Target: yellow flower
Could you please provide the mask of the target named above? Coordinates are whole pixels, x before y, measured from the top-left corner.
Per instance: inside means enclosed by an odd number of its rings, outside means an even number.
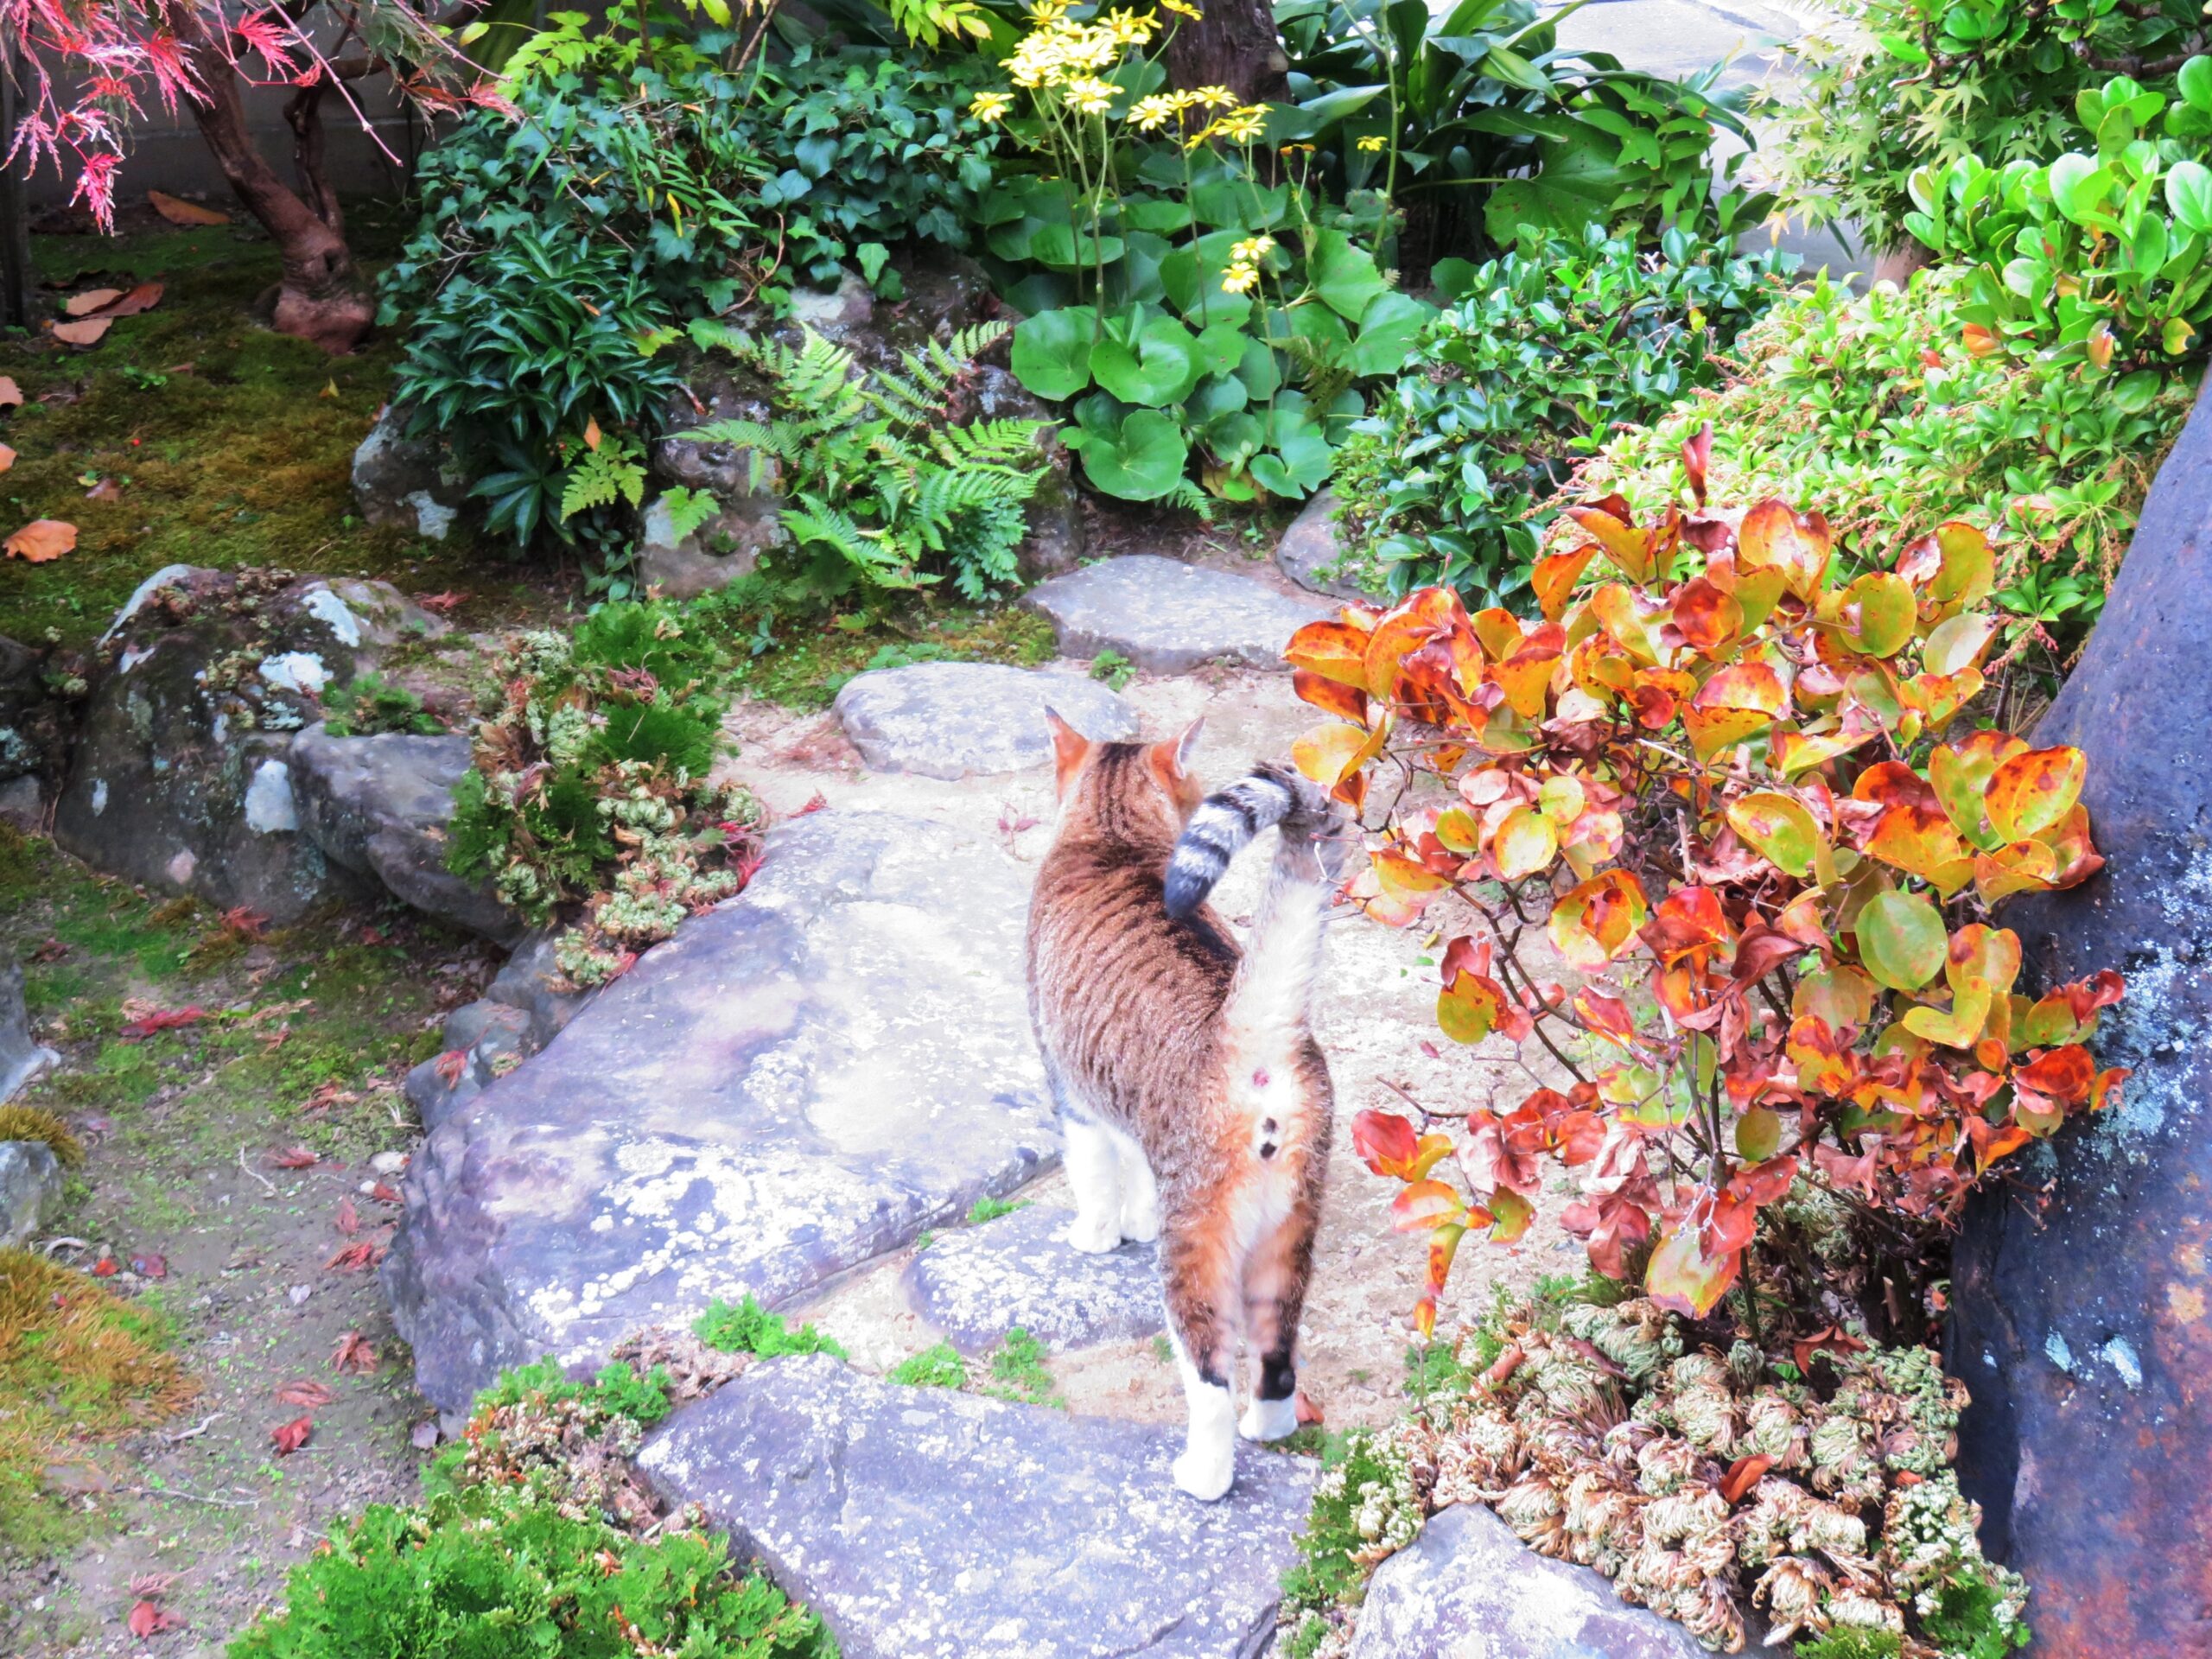
[[[1248,293],[1257,285],[1261,275],[1255,265],[1238,264],[1229,268],[1224,274],[1221,285],[1226,293],[1240,295]]]
[[[1162,10],[1196,21],[1202,20],[1203,14],[1197,6],[1188,3],[1184,0],[1157,0]]]
[[[1379,153],[1388,147],[1388,140],[1378,134],[1359,137],[1356,145],[1358,150],[1368,153]]]
[[[1159,28],[1155,18],[1135,14],[1125,10],[1116,10],[1107,13],[1102,25],[1118,45],[1146,45]]]
[[[1192,105],[1212,108],[1228,108],[1235,106],[1238,100],[1230,90],[1222,86],[1211,86],[1197,89],[1190,94]]]
[[[1232,247],[1231,259],[1234,264],[1255,264],[1276,246],[1275,240],[1269,235],[1263,234],[1259,236],[1237,242]]]
[[[995,124],[1004,118],[1012,106],[1013,99],[1011,94],[997,92],[984,92],[977,94],[970,103],[970,112],[985,124]]]
[[[1068,9],[1069,0],[1034,0],[1029,8],[1033,19],[1039,24],[1047,24],[1057,21],[1064,16]]]
[[[1090,115],[1103,114],[1110,106],[1118,90],[1109,83],[1094,77],[1084,76],[1070,80],[1065,90],[1065,95],[1069,105],[1081,113]]]
[[[1154,95],[1141,99],[1128,110],[1127,119],[1142,131],[1154,131],[1179,116],[1182,107],[1177,99],[1170,96]]]
[[[1223,135],[1237,143],[1249,143],[1258,139],[1264,130],[1267,111],[1264,106],[1249,105],[1234,109],[1214,124]]]

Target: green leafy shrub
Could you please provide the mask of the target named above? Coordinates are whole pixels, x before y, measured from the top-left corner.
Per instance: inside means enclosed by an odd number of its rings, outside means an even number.
[[[425,710],[420,697],[405,687],[386,681],[372,671],[327,688],[321,696],[327,734],[340,737],[390,734],[434,734],[444,731],[443,726]]]
[[[810,1322],[792,1330],[784,1316],[763,1310],[749,1292],[737,1306],[716,1298],[692,1325],[693,1333],[708,1346],[725,1352],[748,1353],[761,1357],[824,1352],[842,1360],[849,1357],[839,1343],[818,1332]]]
[[[1772,251],[1751,259],[1670,231],[1651,255],[1592,228],[1578,244],[1524,237],[1513,251],[1478,269],[1441,271],[1463,295],[1421,334],[1413,361],[1353,429],[1340,459],[1337,483],[1351,569],[1378,594],[1445,582],[1486,606],[1522,600],[1550,500],[1579,463],[1620,429],[1662,414],[1683,393],[1721,378],[1713,356],[1781,296],[1791,261]]]
[[[1373,194],[1389,201],[1398,220],[1394,264],[1416,278],[1440,261],[1511,245],[1523,229],[1580,237],[1587,227],[1656,230],[1671,224],[1723,232],[1761,218],[1770,203],[1730,189],[1738,156],[1724,167],[1717,191],[1710,153],[1716,129],[1749,138],[1733,99],[1713,94],[1717,70],[1683,84],[1624,69],[1608,54],[1557,52],[1555,22],[1529,0],[1466,0],[1441,13],[1395,0],[1279,0],[1274,11],[1290,65],[1291,106],[1270,115],[1270,140],[1304,140],[1318,148],[1316,181],[1338,200]]]
[[[2079,94],[2076,111],[2094,140],[2094,155],[2070,151],[2043,165],[2022,158],[1994,168],[1972,155],[1914,173],[1909,186],[1916,209],[1904,222],[1942,261],[1969,266],[1960,308],[1971,343],[1980,350],[2006,349],[2125,373],[2113,395],[2140,405],[2178,357],[2203,355],[2199,340],[2212,315],[2212,171],[2196,159],[2212,127],[2212,57],[2199,57],[2182,69],[2178,103],[2124,77]]]
[[[638,951],[670,936],[685,917],[737,892],[751,870],[760,810],[743,786],[714,783],[709,772],[726,747],[719,727],[725,703],[714,691],[718,657],[702,634],[664,605],[621,602],[599,607],[568,636],[543,631],[516,636],[496,659],[475,735],[472,768],[455,787],[448,864],[457,874],[489,878],[501,899],[540,924],[564,905],[582,903],[585,913],[556,947],[561,969],[578,984],[600,983],[624,970]]]
[[[646,1543],[592,1518],[570,1516],[522,1491],[483,1483],[435,1496],[417,1510],[372,1504],[358,1520],[334,1526],[320,1550],[289,1573],[283,1610],[258,1620],[229,1645],[230,1659],[356,1659],[356,1656],[405,1655],[410,1659],[486,1659],[525,1652],[549,1659],[630,1659],[645,1650],[696,1659],[834,1659],[836,1646],[815,1615],[791,1603],[766,1580],[731,1574],[722,1539],[689,1530],[670,1530]]]
[[[908,1357],[887,1373],[887,1381],[901,1385],[964,1389],[969,1381],[965,1360],[949,1343],[940,1343]]]
[[[790,505],[779,515],[798,546],[802,584],[830,597],[862,588],[908,588],[938,582],[946,571],[962,594],[978,600],[1018,582],[1015,552],[1027,531],[1024,505],[1042,481],[1044,423],[1012,418],[945,425],[944,405],[970,359],[1004,336],[1005,325],[987,325],[901,354],[904,372],[856,372],[852,353],[807,329],[800,348],[702,327],[699,336],[725,348],[766,378],[776,413],[772,420],[726,419],[683,435],[690,439],[737,446],[753,454],[756,487],[762,458],[779,462]]]
[[[1681,448],[1709,423],[1715,434],[1707,474],[1715,499],[1820,499],[1836,534],[1838,549],[1859,571],[1888,568],[1898,548],[1953,518],[1986,526],[1999,560],[1997,598],[2013,646],[2039,641],[2063,661],[2076,649],[2100,610],[2157,467],[2189,412],[2190,391],[2177,377],[2115,381],[2087,364],[2056,364],[1974,353],[1964,343],[1959,272],[1917,273],[1904,292],[1883,287],[1859,299],[1823,281],[1773,309],[1737,341],[1738,379],[1726,389],[1703,391],[1648,427],[1624,431],[1586,473],[1582,486],[1598,494],[1618,489],[1642,511],[1687,498]]]
[[[491,1388],[480,1391],[474,1404],[476,1410],[513,1406],[532,1400],[551,1402],[574,1402],[598,1415],[626,1417],[648,1428],[665,1418],[671,1408],[667,1373],[658,1367],[643,1376],[629,1364],[611,1362],[589,1382],[574,1381],[550,1355],[537,1362],[503,1371]]]
[[[1769,147],[1790,207],[1812,221],[1853,224],[1872,248],[1890,248],[1905,241],[1909,178],[1922,166],[1942,168],[1968,155],[1998,168],[2015,161],[2043,162],[2081,145],[2085,135],[2075,111],[2078,95],[2124,72],[2167,91],[2185,55],[2205,49],[2198,0],[2155,0],[2117,5],[2111,0],[2060,0],[2024,5],[2018,0],[1847,0],[1834,26],[1814,31],[1794,48],[1799,73],[1766,99],[1759,112],[1771,130]]]

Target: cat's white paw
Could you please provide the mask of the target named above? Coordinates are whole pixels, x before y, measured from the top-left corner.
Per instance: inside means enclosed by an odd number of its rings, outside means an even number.
[[[1270,1442],[1286,1439],[1299,1427],[1295,1395],[1274,1402],[1254,1397],[1237,1425],[1240,1436],[1250,1441]]]
[[[1119,1232],[1122,1238],[1139,1243],[1151,1243],[1158,1238],[1161,1227],[1156,1195],[1140,1200],[1126,1200],[1122,1208],[1119,1222]]]
[[[1227,1493],[1234,1478],[1234,1444],[1214,1445],[1192,1446],[1175,1459],[1172,1471],[1175,1484],[1185,1492],[1204,1502],[1217,1502]]]
[[[1122,1242],[1122,1233],[1116,1213],[1109,1211],[1102,1216],[1079,1216],[1071,1228],[1068,1241],[1071,1247],[1083,1253],[1103,1255],[1116,1249]]]

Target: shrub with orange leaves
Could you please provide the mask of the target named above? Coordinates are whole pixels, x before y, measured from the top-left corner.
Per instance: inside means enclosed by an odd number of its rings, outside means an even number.
[[[1643,1261],[1645,1290],[1662,1306],[1703,1318],[1739,1278],[1763,1211],[1805,1182],[1853,1211],[1942,1224],[1998,1160],[2112,1100],[2124,1071],[2098,1069],[2086,1044],[2123,985],[2111,971],[2032,999],[2019,989],[2020,944],[1989,912],[2007,895],[2075,886],[2101,867],[2081,797],[2088,760],[2074,748],[2042,749],[1961,717],[1982,688],[1994,561],[1981,533],[1956,521],[1904,546],[1892,568],[1831,583],[1831,531],[1821,517],[1770,499],[1736,513],[1704,505],[1709,429],[1683,450],[1699,508],[1640,526],[1618,496],[1569,510],[1581,534],[1534,567],[1541,619],[1465,609],[1451,589],[1423,589],[1384,613],[1357,607],[1301,629],[1287,649],[1300,696],[1335,717],[1296,746],[1300,768],[1374,819],[1369,864],[1351,887],[1372,918],[1404,926],[1452,894],[1436,1018],[1452,1039],[1538,1041],[1559,1071],[1510,1111],[1468,1110],[1456,1135],[1378,1110],[1356,1120],[1355,1147],[1371,1168],[1405,1184],[1393,1205],[1400,1228],[1427,1235],[1430,1273],[1414,1320],[1425,1337],[1461,1236],[1478,1226],[1508,1242],[1527,1228],[1544,1155],[1579,1172],[1581,1192],[1563,1217],[1599,1270],[1618,1280]],[[1524,953],[1539,926],[1580,982],[1550,983]]]

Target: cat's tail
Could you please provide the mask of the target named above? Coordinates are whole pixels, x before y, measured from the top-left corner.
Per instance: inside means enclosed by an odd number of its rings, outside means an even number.
[[[1282,824],[1286,836],[1310,840],[1332,828],[1332,813],[1325,792],[1289,766],[1264,763],[1248,776],[1208,796],[1193,812],[1173,851],[1164,880],[1165,909],[1171,918],[1186,919],[1207,899],[1237,855],[1270,825]]]

